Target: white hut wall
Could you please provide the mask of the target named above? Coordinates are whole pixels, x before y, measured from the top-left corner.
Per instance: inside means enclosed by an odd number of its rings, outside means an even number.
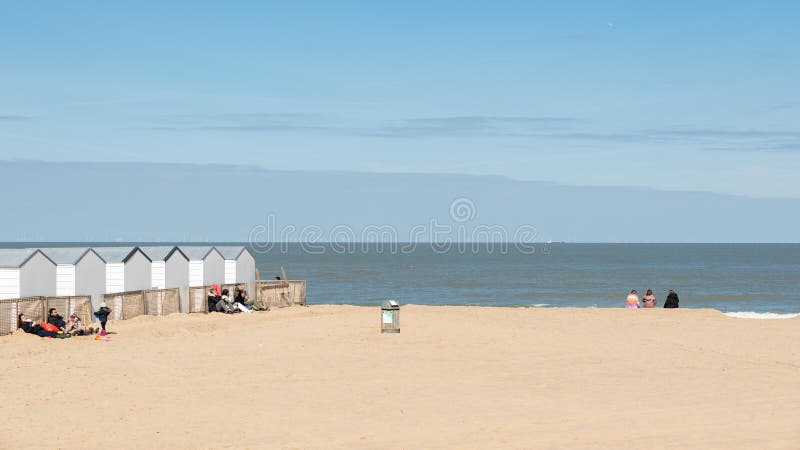
[[[36,252],[20,269],[20,296],[24,297],[37,296],[56,296],[56,265],[51,260],[44,256],[41,252]]]

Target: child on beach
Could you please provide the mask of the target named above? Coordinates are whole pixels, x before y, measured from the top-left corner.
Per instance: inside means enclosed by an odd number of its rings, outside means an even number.
[[[628,296],[627,295],[625,307],[628,308],[638,308],[642,307],[640,306],[638,294],[636,290],[632,290]]]
[[[81,336],[85,335],[89,335],[94,333],[94,329],[90,326],[88,329],[84,329],[82,322],[76,313],[69,316],[64,332],[68,334]]]
[[[656,304],[656,298],[652,290],[648,289],[645,296],[642,299],[644,308],[655,308]]]
[[[104,301],[99,306],[97,311],[93,314],[99,319],[100,323],[102,329],[100,333],[101,336],[105,336],[107,333],[106,328],[106,324],[109,316],[111,312],[111,310]]]

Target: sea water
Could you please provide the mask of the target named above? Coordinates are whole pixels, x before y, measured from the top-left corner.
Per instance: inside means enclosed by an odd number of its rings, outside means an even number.
[[[654,291],[661,307],[669,289],[677,291],[682,308],[713,308],[729,313],[740,313],[737,317],[774,318],[800,313],[800,244],[566,244],[552,243],[521,249],[509,244],[505,250],[487,245],[443,248],[419,243],[410,251],[379,244],[357,245],[350,249],[333,245],[304,246],[296,244],[281,247],[277,245],[256,256],[262,278],[273,278],[283,265],[289,278],[308,280],[308,303],[378,305],[384,299],[395,299],[404,304],[563,307],[621,307],[630,290],[637,289],[641,298],[648,288]]]

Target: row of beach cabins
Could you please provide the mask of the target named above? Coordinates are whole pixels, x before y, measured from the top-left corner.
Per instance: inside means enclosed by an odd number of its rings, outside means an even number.
[[[12,299],[66,299],[83,296],[87,307],[90,299],[92,310],[110,298],[110,294],[139,292],[141,298],[138,303],[145,303],[144,292],[170,291],[177,312],[195,312],[189,304],[191,294],[199,298],[194,302],[205,305],[205,287],[216,284],[231,286],[242,285],[251,294],[260,286],[256,286],[255,258],[245,246],[213,246],[185,245],[179,246],[72,247],[0,249],[0,303],[16,302]],[[23,307],[17,302],[14,312],[21,312]]]
[[[0,299],[40,296],[66,296],[89,295],[95,305],[100,303],[102,294],[151,289],[179,288],[184,291],[190,287],[217,284],[245,284],[249,293],[255,289],[255,258],[245,246],[131,246],[127,247],[87,247],[0,249]]]

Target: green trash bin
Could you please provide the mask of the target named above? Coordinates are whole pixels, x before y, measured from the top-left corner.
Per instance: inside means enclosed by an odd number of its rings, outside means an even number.
[[[398,302],[394,300],[387,300],[382,303],[381,312],[381,333],[400,333],[399,320],[399,316],[400,308]]]

